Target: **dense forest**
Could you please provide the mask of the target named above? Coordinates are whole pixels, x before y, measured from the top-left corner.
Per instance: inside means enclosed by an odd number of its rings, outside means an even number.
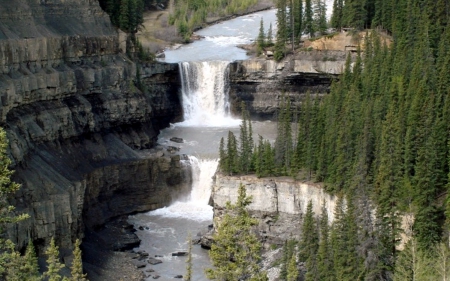
[[[278,136],[274,144],[261,138],[255,144],[251,137],[251,123],[244,117],[239,140],[231,133],[221,143],[220,171],[230,174],[256,173],[260,177],[286,175],[324,183],[326,190],[345,198],[336,213],[336,219],[329,230],[305,232],[302,239],[311,240],[313,250],[298,257],[307,264],[306,280],[443,280],[449,279],[448,220],[450,216],[449,180],[450,140],[450,0],[430,1],[401,0],[397,1],[335,0],[331,24],[337,28],[345,27],[360,30],[369,27],[376,27],[393,38],[393,45],[385,46],[375,29],[367,30],[364,42],[356,59],[352,61],[348,58],[344,74],[332,86],[330,94],[322,98],[312,93],[307,95],[300,108],[291,108],[289,97],[283,98],[279,115]],[[325,255],[330,269],[328,277],[321,277],[317,260]],[[399,251],[401,236],[405,233],[414,237],[405,245],[401,245],[404,251]],[[408,224],[402,223],[407,213],[415,218]],[[302,241],[290,251],[303,251]],[[317,230],[321,224],[313,219],[313,229]],[[312,233],[317,233],[314,238],[306,238]],[[302,34],[308,30],[304,26]]]

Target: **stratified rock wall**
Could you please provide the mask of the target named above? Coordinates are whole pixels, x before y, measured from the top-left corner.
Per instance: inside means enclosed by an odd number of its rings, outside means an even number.
[[[53,235],[61,247],[70,249],[75,238],[82,236],[85,227],[96,229],[115,216],[154,208],[169,204],[178,193],[188,192],[189,180],[182,180],[188,173],[189,167],[183,165],[179,156],[169,156],[162,151],[150,150],[155,144],[159,129],[181,118],[182,111],[178,91],[180,85],[177,65],[153,63],[141,66],[140,79],[147,89],[143,92],[137,88],[136,65],[124,53],[124,41],[110,22],[108,15],[102,11],[97,0],[0,0],[0,125],[6,129],[10,144],[9,152],[16,170],[14,179],[22,184],[22,188],[11,201],[19,210],[30,214],[30,219],[8,230],[11,237],[21,247],[30,237],[37,242],[39,251]]]
[[[326,193],[320,185],[307,182],[296,181],[291,178],[286,177],[268,178],[258,178],[254,175],[242,176],[227,176],[217,173],[213,187],[212,198],[214,209],[214,217],[219,220],[223,215],[225,206],[227,201],[236,202],[238,195],[239,184],[243,184],[246,188],[247,195],[252,197],[252,203],[247,207],[251,215],[259,220],[259,234],[267,244],[279,244],[288,239],[299,238],[302,216],[306,213],[306,209],[309,201],[313,202],[313,210],[316,216],[320,216],[322,207],[325,204],[330,222],[334,220],[334,212],[337,197]]]
[[[299,106],[309,90],[312,95],[318,94],[320,95],[328,92],[332,81],[344,70],[346,53],[342,52],[320,52],[312,51],[298,54],[295,58],[289,58],[278,63],[273,60],[263,59],[252,59],[244,61],[238,61],[230,63],[230,97],[233,113],[239,115],[241,101],[244,101],[253,119],[267,120],[276,118],[276,113],[279,107],[283,95],[290,99],[293,106]]]

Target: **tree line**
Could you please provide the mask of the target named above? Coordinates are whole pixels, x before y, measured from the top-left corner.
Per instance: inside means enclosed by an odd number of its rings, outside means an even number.
[[[276,13],[278,25],[274,49],[274,59],[278,61],[285,57],[287,53],[286,45],[290,44],[293,51],[301,42],[301,37],[304,35],[308,35],[309,37],[313,37],[317,34],[325,34],[327,29],[326,10],[326,5],[325,0],[277,0],[276,3],[277,13]]]
[[[80,248],[80,240],[76,240],[73,253],[74,257],[71,268],[71,277],[62,277],[60,272],[64,265],[60,262],[58,245],[56,246],[53,237],[45,253],[47,256],[47,269],[42,275],[39,271],[38,260],[36,256],[35,249],[32,241],[30,240],[23,255],[16,249],[16,245],[10,240],[5,238],[5,227],[10,224],[19,222],[28,218],[28,214],[15,214],[15,208],[8,203],[8,197],[16,192],[21,186],[10,179],[14,171],[9,169],[11,162],[6,152],[8,145],[5,131],[0,127],[0,280],[13,281],[24,281],[22,280],[33,281],[45,280],[54,281],[87,281],[86,274],[83,274],[82,261],[82,257]]]

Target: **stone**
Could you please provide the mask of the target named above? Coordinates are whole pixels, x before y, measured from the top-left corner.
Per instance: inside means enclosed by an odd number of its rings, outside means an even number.
[[[149,264],[154,265],[162,263],[162,260],[153,258],[149,258],[147,261]]]
[[[179,279],[183,278],[183,275],[175,275],[174,278],[178,278]]]
[[[173,154],[174,153],[178,152],[180,149],[180,148],[172,146],[168,146],[167,150],[168,152]]]
[[[170,141],[178,143],[182,143],[185,141],[181,138],[177,137],[174,137],[170,138]]]
[[[172,253],[172,256],[187,256],[188,254],[188,252],[183,251],[180,251]]]
[[[153,275],[153,277],[151,278],[156,279],[160,278],[160,276],[156,274],[157,275]]]
[[[143,268],[147,265],[145,264],[147,263],[139,261],[135,260],[132,260],[131,263],[137,268]]]

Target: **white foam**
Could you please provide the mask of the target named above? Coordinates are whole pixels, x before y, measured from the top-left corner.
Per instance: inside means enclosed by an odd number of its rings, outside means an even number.
[[[190,156],[189,161],[192,166],[192,172],[193,184],[189,199],[186,201],[179,201],[174,203],[167,207],[148,212],[147,215],[152,216],[161,216],[171,218],[178,218],[189,219],[199,221],[211,221],[213,216],[213,211],[212,206],[208,205],[211,194],[211,191],[213,179],[212,178],[217,168],[218,163],[218,159],[210,160],[198,160],[195,156]]]

